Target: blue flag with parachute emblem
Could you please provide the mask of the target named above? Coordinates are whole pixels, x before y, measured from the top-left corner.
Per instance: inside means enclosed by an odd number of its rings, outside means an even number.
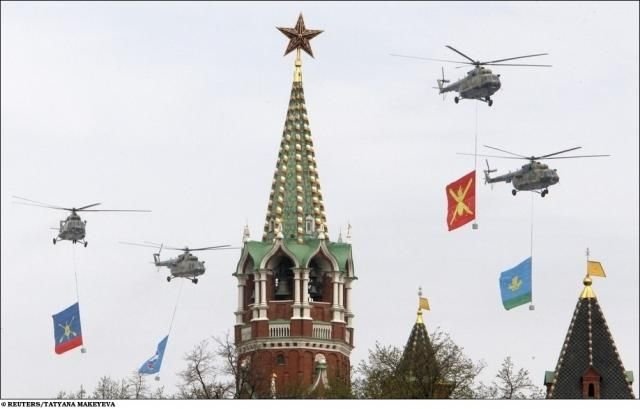
[[[507,310],[532,301],[532,259],[529,257],[516,266],[501,273],[499,281],[503,307]]]
[[[139,369],[138,373],[143,374],[153,374],[159,372],[161,366],[164,353],[168,339],[168,334],[160,342],[157,347],[155,354],[144,363]]]
[[[55,350],[55,354],[61,354],[79,346],[83,345],[82,333],[81,328],[79,312],[79,303],[76,303],[62,311],[52,316],[54,328]]]

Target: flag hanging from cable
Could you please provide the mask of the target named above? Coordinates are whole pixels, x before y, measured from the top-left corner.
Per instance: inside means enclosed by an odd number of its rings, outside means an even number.
[[[503,307],[507,310],[532,301],[532,259],[529,257],[518,265],[501,273],[499,281]]]
[[[450,231],[460,227],[475,219],[475,170],[446,186],[446,192],[448,204],[447,222],[448,230]]]
[[[419,304],[419,308],[422,309],[426,310],[430,310],[428,299],[424,297],[420,297]]]
[[[164,353],[168,339],[168,334],[160,342],[157,347],[155,354],[144,363],[139,369],[138,373],[143,374],[153,374],[159,372],[161,366]]]
[[[75,303],[64,310],[52,316],[54,328],[55,350],[55,354],[61,354],[79,346],[83,345],[82,333],[81,328],[79,312],[79,304]]]
[[[600,262],[594,261],[587,261],[587,275],[590,276],[606,277],[604,270]]]

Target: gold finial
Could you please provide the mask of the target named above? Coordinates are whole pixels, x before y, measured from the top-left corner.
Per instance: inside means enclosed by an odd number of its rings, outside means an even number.
[[[300,47],[299,49],[298,47],[295,61],[294,76],[294,82],[302,82],[302,72],[301,68],[302,64],[301,60],[301,56]]]
[[[417,316],[416,323],[425,323],[423,322],[422,313],[422,309],[430,310],[430,308],[429,303],[427,298],[422,297],[422,289],[420,285],[418,292],[419,303],[417,312]]]
[[[592,288],[592,280],[588,275],[583,279],[583,283],[585,286],[580,296],[580,299],[584,299],[591,298],[595,299],[596,297],[595,293]]]
[[[248,225],[248,220],[244,227],[243,232],[243,242],[245,242],[249,241],[250,237],[250,233]]]
[[[326,239],[325,230],[324,224],[321,224],[319,227],[318,239],[320,240],[324,240]]]
[[[282,226],[280,222],[277,222],[276,229],[276,235],[275,239],[280,239],[280,240],[284,238],[284,236],[282,230]]]

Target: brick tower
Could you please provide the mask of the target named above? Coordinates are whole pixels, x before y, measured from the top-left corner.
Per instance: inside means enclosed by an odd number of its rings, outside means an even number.
[[[294,28],[277,28],[291,40],[284,55],[296,49],[293,84],[269,199],[262,241],[252,241],[246,228],[241,256],[234,274],[238,282],[238,304],[236,313],[235,339],[238,355],[238,388],[242,397],[295,397],[312,396],[347,386],[350,375],[350,353],[353,347],[353,333],[351,303],[351,286],[354,276],[351,245],[347,242],[329,240],[325,211],[303,91],[301,49],[312,56],[309,40],[323,31],[306,29],[301,14]]]

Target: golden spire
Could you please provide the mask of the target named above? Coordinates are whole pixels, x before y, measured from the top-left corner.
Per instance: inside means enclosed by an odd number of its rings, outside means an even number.
[[[298,48],[296,54],[295,64],[294,75],[294,82],[302,82],[302,72],[301,67],[302,65],[300,48]]]
[[[422,289],[420,285],[418,293],[419,300],[417,313],[416,324],[424,324],[424,322],[422,316],[422,308],[429,309],[428,303],[427,299],[422,297]]]
[[[592,279],[587,275],[583,280],[583,283],[585,286],[579,298],[582,299],[586,299],[591,298],[595,299],[596,297],[595,293],[591,287],[592,283]]]

